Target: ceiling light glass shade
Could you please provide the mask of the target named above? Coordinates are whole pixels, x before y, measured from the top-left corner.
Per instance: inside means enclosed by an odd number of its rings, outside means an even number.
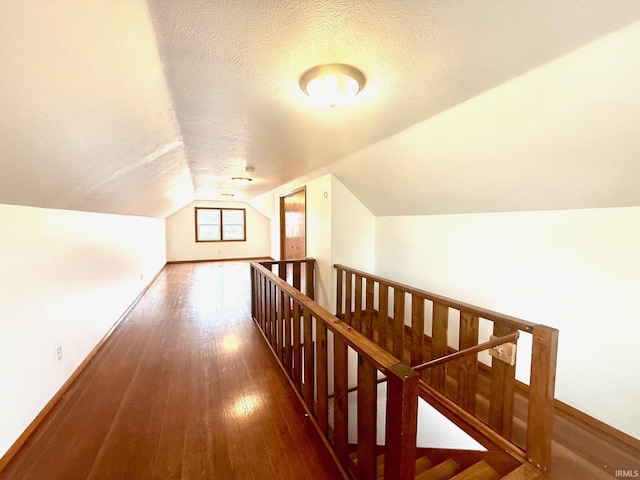
[[[246,177],[232,177],[231,179],[234,183],[235,184],[239,186],[245,186],[249,184],[252,180],[252,178]]]
[[[334,107],[343,105],[353,98],[364,86],[365,82],[364,74],[356,68],[349,65],[341,64],[328,64],[314,67],[304,73],[300,79],[300,85],[303,91],[309,95],[312,99],[321,105],[333,108]]]

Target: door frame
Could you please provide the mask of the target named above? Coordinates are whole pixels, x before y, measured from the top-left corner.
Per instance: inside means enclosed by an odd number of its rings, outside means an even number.
[[[301,187],[280,195],[279,202],[280,238],[280,260],[285,259],[285,240],[286,236],[285,213],[285,199],[301,192],[304,192],[304,258],[306,258],[307,240],[307,224],[306,219],[307,215],[306,200],[306,185]]]

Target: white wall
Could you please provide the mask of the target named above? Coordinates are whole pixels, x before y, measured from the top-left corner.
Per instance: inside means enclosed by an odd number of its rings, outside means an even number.
[[[374,215],[336,178],[332,176],[332,192],[333,196],[332,203],[332,263],[347,264],[354,268],[367,271],[373,271],[375,259],[375,233],[376,221]]]
[[[209,260],[269,257],[271,253],[270,224],[269,219],[248,204],[241,202],[195,201],[168,217],[166,223],[167,261],[176,261]],[[246,232],[247,240],[242,242],[195,242],[195,223],[194,210],[195,206],[202,207],[227,208],[246,208]]]
[[[558,328],[560,332],[556,393],[556,398],[636,438],[640,438],[640,383],[637,368],[640,363],[640,321],[637,304],[640,286],[640,207],[611,209],[429,216],[378,217],[376,227],[376,274],[534,322]],[[526,381],[526,373],[519,369],[518,377]]]
[[[350,267],[368,272],[374,272],[375,262],[375,216],[336,178],[332,176],[332,191],[333,195],[332,208],[332,264],[342,264]],[[336,271],[332,267],[332,291],[331,304],[335,306],[336,288]]]
[[[165,264],[165,220],[148,218],[0,205],[0,389],[0,457],[4,454],[117,320]],[[55,352],[58,346],[62,346],[63,358],[58,363]]]
[[[332,287],[332,246],[331,239],[332,225],[331,221],[332,207],[332,184],[330,174],[306,183],[306,257],[316,258],[315,273],[315,300],[326,309],[331,311]]]

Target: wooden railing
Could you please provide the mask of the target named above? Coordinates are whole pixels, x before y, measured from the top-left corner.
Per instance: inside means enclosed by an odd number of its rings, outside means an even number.
[[[252,314],[319,430],[332,448],[339,465],[357,479],[372,480],[376,478],[376,456],[379,449],[376,445],[378,376],[385,375],[387,382],[384,479],[407,480],[414,477],[415,467],[419,374],[408,367],[393,355],[340,320],[293,286],[295,275],[288,284],[284,273],[277,275],[271,271],[272,265],[279,264],[280,272],[297,271],[296,261],[251,263]],[[357,464],[351,459],[349,437],[349,401],[350,382],[357,382],[357,433]],[[350,379],[349,359],[351,355],[357,355],[357,379]]]
[[[264,266],[311,299],[315,299],[315,286],[314,279],[315,259],[311,258],[307,258],[302,260],[276,261],[264,261],[259,264]]]
[[[480,334],[489,329],[494,336],[501,337],[517,333],[532,335],[531,369],[528,390],[528,406],[527,421],[518,432],[521,438],[513,438],[515,386],[515,365],[492,357],[491,367],[479,361],[477,354],[434,363],[420,372],[421,396],[479,440],[488,440],[517,456],[522,456],[542,470],[548,470],[550,466],[551,442],[558,330],[542,325],[538,325],[386,279],[341,265],[335,265],[337,272],[337,296],[336,315],[348,325],[397,358],[414,367],[478,345]]]

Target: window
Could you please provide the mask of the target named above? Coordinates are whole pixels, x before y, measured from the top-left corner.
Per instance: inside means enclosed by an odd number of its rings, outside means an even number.
[[[235,241],[246,241],[246,210],[238,208],[215,208],[195,207],[195,212],[196,242]]]

